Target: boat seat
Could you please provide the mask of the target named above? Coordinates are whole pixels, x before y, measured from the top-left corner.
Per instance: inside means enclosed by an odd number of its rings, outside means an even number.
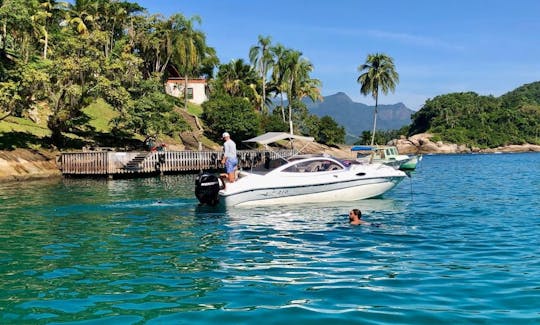
[[[316,163],[312,163],[306,168],[306,172],[317,172],[321,170],[321,164],[318,162],[314,162]]]

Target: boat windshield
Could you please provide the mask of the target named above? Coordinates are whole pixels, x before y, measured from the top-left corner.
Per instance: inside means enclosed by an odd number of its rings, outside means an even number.
[[[283,170],[283,172],[302,173],[306,173],[321,172],[341,170],[343,169],[343,166],[336,162],[332,160],[324,159],[319,159],[321,160],[316,160],[300,161],[294,164]]]

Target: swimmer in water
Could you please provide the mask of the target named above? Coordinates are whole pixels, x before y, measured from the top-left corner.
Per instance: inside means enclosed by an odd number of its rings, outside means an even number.
[[[351,225],[358,225],[362,224],[363,225],[370,225],[370,223],[366,222],[361,219],[362,215],[360,210],[358,209],[352,209],[349,213],[349,221]]]

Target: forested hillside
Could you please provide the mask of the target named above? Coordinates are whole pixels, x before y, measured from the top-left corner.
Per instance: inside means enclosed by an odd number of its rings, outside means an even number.
[[[482,148],[524,143],[539,144],[540,126],[540,82],[534,82],[520,87],[499,97],[487,96],[482,96],[472,92],[446,94],[427,100],[423,108],[413,115],[413,121],[409,131],[409,135],[427,132],[436,134],[441,140],[455,143],[476,145]]]

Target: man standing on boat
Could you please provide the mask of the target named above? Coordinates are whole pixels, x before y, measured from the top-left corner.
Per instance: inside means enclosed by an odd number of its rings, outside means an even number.
[[[224,141],[224,154],[221,162],[225,167],[228,181],[232,183],[235,181],[235,172],[238,164],[236,146],[235,141],[231,140],[229,132],[225,132],[221,135]]]

